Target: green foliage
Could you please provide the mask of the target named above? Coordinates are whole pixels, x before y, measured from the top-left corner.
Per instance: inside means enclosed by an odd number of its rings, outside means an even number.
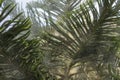
[[[38,73],[34,74],[35,73],[33,72],[38,70],[34,68],[36,68],[35,65],[38,65],[40,61],[41,58],[39,53],[41,52],[37,49],[39,46],[39,41],[37,40],[31,39],[33,40],[28,40],[27,37],[29,36],[30,32],[31,22],[29,18],[25,18],[25,19],[19,17],[23,14],[21,13],[19,14],[14,17],[15,18],[10,19],[10,14],[13,10],[15,7],[15,5],[13,4],[8,4],[7,6],[3,6],[3,4],[0,8],[1,9],[0,18],[0,66],[1,70],[0,71],[0,75],[1,77],[4,76],[6,80],[7,79],[21,79],[30,80],[36,79],[35,75]],[[17,74],[16,72],[17,70]],[[9,74],[10,73],[12,74]]]
[[[39,42],[39,39],[29,39],[28,37],[30,33],[31,22],[29,18],[25,18],[21,17],[22,15],[22,13],[19,14],[12,18],[10,16],[12,12],[16,6],[15,5],[11,3],[6,6],[2,5],[5,3],[3,1],[1,8],[0,6],[1,11],[0,18],[0,78],[5,78],[5,80],[10,79],[14,80],[13,79],[17,80],[21,79],[28,80],[48,80],[52,79],[53,80],[55,78],[52,78],[46,69],[45,70],[42,60],[43,62],[43,56],[44,56],[41,50],[40,48],[39,50],[41,40]]]
[[[0,0],[0,7],[1,5],[4,0]]]
[[[96,69],[100,67],[104,67],[103,70],[106,70],[106,66],[110,61],[114,60],[115,55],[118,50],[119,32],[117,32],[117,29],[119,29],[119,27],[116,23],[116,21],[118,21],[120,17],[118,16],[120,8],[120,4],[118,0],[96,0],[95,4],[92,0],[89,0],[84,3],[80,5],[80,8],[74,11],[69,15],[61,17],[59,21],[57,23],[51,20],[51,26],[55,29],[54,34],[48,33],[44,38],[48,43],[49,49],[50,47],[49,53],[51,53],[51,55],[55,55],[58,54],[56,58],[54,59],[56,59],[62,55],[65,57],[70,59],[71,61],[68,66],[69,66],[70,70],[75,64],[83,62],[86,64],[91,61],[96,63]],[[67,76],[69,75],[69,77],[65,80],[70,80],[72,77],[70,77],[69,72],[71,71],[68,71]],[[76,75],[76,74],[77,73],[73,74],[73,78]],[[103,80],[102,77],[104,76],[100,76],[102,80]],[[107,76],[104,79],[106,80]],[[104,64],[101,66],[99,65]],[[60,50],[61,52],[58,51]],[[106,75],[108,74],[107,72]]]
[[[50,16],[55,21],[56,21],[60,18],[57,17],[62,17],[60,16],[64,15],[69,12],[73,10],[80,5],[81,0],[39,0],[35,1],[32,1],[27,4],[27,16],[28,14],[31,19],[33,24],[31,29],[32,33],[32,37],[40,36],[42,31],[43,33],[45,29],[46,30],[50,30],[48,31],[52,32],[51,27],[49,23],[51,22],[48,20]]]
[[[82,0],[60,0],[61,4],[57,5],[59,1],[52,0],[50,1],[45,0],[45,4],[48,3],[52,7],[46,6],[39,6],[37,5],[29,6],[32,17],[30,18],[34,21],[36,25],[41,24],[42,25],[41,30],[42,30],[43,25],[41,22],[40,18],[35,18],[40,16],[36,8],[39,7],[45,11],[45,15],[40,15],[46,20],[46,26],[52,26],[52,32],[48,32],[44,34],[40,34],[40,39],[37,38],[33,39],[28,37],[30,33],[31,22],[29,18],[21,18],[22,13],[19,14],[12,18],[10,16],[16,5],[12,4],[8,4],[7,6],[4,6],[2,0],[0,2],[0,11],[1,9],[0,18],[0,78],[10,79],[14,79],[19,80],[19,79],[30,80],[93,80],[97,79],[104,80],[111,80],[109,79],[119,80],[119,72],[117,71],[119,60],[116,56],[119,50],[119,23],[118,23],[120,16],[119,17],[120,4],[120,0],[87,0],[86,2],[79,4]],[[53,16],[56,16],[57,20],[53,19]],[[49,27],[43,30],[49,31]],[[36,14],[33,13],[35,9]],[[62,5],[66,5],[63,8]],[[91,76],[92,73],[95,76]],[[55,10],[55,15],[54,13]]]

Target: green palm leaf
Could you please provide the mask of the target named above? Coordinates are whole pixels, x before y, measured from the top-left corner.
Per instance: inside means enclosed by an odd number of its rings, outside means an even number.
[[[69,65],[73,64],[73,65],[81,61],[83,60],[81,59],[88,58],[85,60],[95,60],[95,61],[99,60],[99,57],[100,56],[102,55],[103,57],[104,58],[100,59],[102,61],[109,61],[110,57],[112,60],[111,55],[114,57],[118,48],[119,47],[115,44],[118,44],[119,38],[118,39],[119,33],[115,30],[119,29],[119,27],[116,23],[117,19],[118,21],[120,17],[118,16],[120,8],[119,3],[120,5],[119,1],[115,0],[96,0],[95,4],[92,0],[90,0],[80,5],[79,9],[76,10],[70,13],[66,16],[63,16],[60,21],[56,22],[55,22],[51,20],[51,25],[54,29],[55,30],[53,34],[49,33],[48,34],[49,36],[43,38],[47,41],[48,41],[49,46],[51,49],[51,51],[55,51],[56,50],[61,49],[61,54],[67,54],[72,61]],[[56,51],[57,52],[53,54],[57,54],[60,52]],[[67,52],[62,52],[62,51],[66,51]],[[112,50],[114,51],[111,51]]]
[[[6,6],[2,5],[5,2],[2,2],[0,7],[1,11],[0,16],[0,76],[2,79],[3,75],[5,79],[26,79],[24,80],[36,79],[35,76],[38,73],[34,74],[34,71],[36,70],[33,70],[34,68],[32,68],[32,67],[40,62],[41,61],[37,58],[38,56],[39,51],[37,49],[38,45],[39,47],[39,42],[36,40],[27,40],[28,37],[30,33],[31,22],[29,18],[26,18],[22,19],[19,17],[23,14],[21,13],[12,18],[10,18],[10,14],[13,10],[15,7],[15,5],[14,4],[10,4]],[[36,61],[38,63],[33,63]],[[33,74],[35,75],[32,75]]]
[[[52,35],[53,39],[54,38],[60,42],[64,43],[63,44],[68,46],[69,44],[69,47],[70,48],[66,47],[76,53],[76,51],[79,51],[82,47],[93,46],[98,46],[96,45],[101,44],[103,47],[102,43],[103,44],[110,41],[114,41],[115,38],[114,33],[116,33],[115,29],[117,28],[113,25],[116,23],[114,22],[120,18],[118,16],[117,18],[118,12],[112,13],[114,10],[119,11],[118,7],[115,9],[113,8],[117,6],[113,6],[114,2],[112,1],[108,2],[110,1],[103,2],[105,1],[98,2],[95,4],[99,3],[98,8],[101,8],[100,4],[104,4],[108,3],[108,5],[102,5],[102,6],[104,9],[104,11],[99,12],[91,0],[90,2],[87,2],[87,4],[82,4],[84,5],[80,6],[80,10],[76,10],[73,14],[66,18],[67,17],[63,17],[63,21],[58,22],[57,24],[51,21],[51,24],[58,33],[60,36],[58,36]],[[68,42],[72,44],[70,44],[66,43]],[[60,37],[61,35],[63,37]],[[107,14],[110,13],[112,14]],[[73,48],[75,47],[76,49]],[[70,53],[73,54],[75,53]],[[51,34],[50,35],[51,37]],[[94,45],[91,45],[92,44]]]

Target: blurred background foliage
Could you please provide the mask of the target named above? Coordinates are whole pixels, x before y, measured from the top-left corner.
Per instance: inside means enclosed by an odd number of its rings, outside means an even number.
[[[120,33],[120,4],[120,0],[38,0],[27,3],[25,10],[22,5],[18,4],[16,0],[0,0],[0,80],[120,80],[120,37],[119,39]]]

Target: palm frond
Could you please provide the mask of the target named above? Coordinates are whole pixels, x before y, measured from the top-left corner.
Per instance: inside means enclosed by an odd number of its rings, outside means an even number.
[[[103,44],[102,42],[107,43],[105,42],[112,41],[113,41],[115,37],[114,34],[115,33],[114,29],[116,29],[115,23],[114,23],[119,17],[117,16],[119,11],[118,7],[114,9],[115,6],[113,6],[113,1],[102,1],[101,3],[97,2],[99,5],[97,7],[104,11],[102,11],[99,10],[99,12],[96,6],[95,8],[95,4],[92,3],[94,2],[89,1],[91,2],[87,2],[87,4],[82,4],[84,5],[80,6],[80,10],[76,10],[69,18],[63,17],[64,18],[63,21],[57,23],[51,22],[52,27],[53,26],[60,36],[62,36],[62,37],[52,35],[52,37],[56,39],[60,42],[60,40],[64,45],[69,45],[69,48],[67,48],[72,50],[72,52],[79,51],[79,49],[83,46],[81,45],[86,45],[86,47],[92,44],[96,45],[96,44],[101,42]],[[112,12],[116,10],[118,12],[112,13]],[[64,40],[61,41],[61,37]],[[100,7],[101,4],[103,8],[101,9],[101,5]],[[104,4],[108,3],[108,5],[106,5]],[[112,35],[112,36],[109,35],[113,34]],[[76,49],[73,48],[75,47]],[[102,5],[103,3],[104,5]],[[96,41],[97,43],[95,43]],[[104,7],[104,10],[103,9]],[[112,14],[109,14],[110,13]],[[70,43],[72,44],[69,44]]]
[[[17,15],[13,18],[12,19],[9,17],[11,12],[12,12],[15,7],[15,5],[14,4],[10,4],[5,6],[3,5],[0,6],[1,11],[0,16],[0,69],[0,77],[4,76],[5,79],[24,79],[24,78],[29,80],[29,78],[31,79],[35,77],[35,76],[36,75],[32,76],[31,75],[33,71],[30,65],[34,63],[32,63],[29,65],[29,69],[27,66],[29,62],[30,63],[33,60],[35,60],[33,56],[30,55],[37,55],[34,53],[38,53],[39,52],[35,49],[32,49],[38,47],[38,42],[34,40],[27,40],[28,36],[29,36],[30,32],[29,28],[31,27],[31,22],[29,18],[22,19],[19,17],[23,14],[21,13]],[[2,4],[5,2],[0,3]],[[32,72],[29,72],[30,71]],[[24,77],[21,77],[22,76]]]
[[[69,58],[71,58],[73,62],[78,60],[78,62],[82,60],[81,59],[86,57],[89,58],[89,56],[91,60],[95,60],[97,61],[101,55],[104,57],[99,60],[104,60],[109,61],[106,59],[110,59],[111,58],[110,55],[111,55],[115,56],[117,49],[118,51],[118,46],[115,44],[119,44],[116,42],[119,41],[119,37],[118,39],[119,33],[115,30],[119,29],[119,27],[116,23],[117,19],[118,21],[120,17],[118,16],[120,8],[120,6],[117,4],[120,4],[118,0],[96,0],[95,4],[92,0],[89,0],[84,3],[80,5],[79,9],[76,10],[72,12],[68,15],[63,16],[57,23],[51,20],[51,25],[54,29],[55,30],[53,34],[49,34],[49,32],[46,40],[46,36],[45,38],[46,42],[47,40],[49,45],[52,51],[60,49],[64,51],[64,50],[68,53],[66,53]],[[114,52],[110,50],[114,48]],[[61,54],[64,54],[64,52],[61,52]],[[58,53],[60,52],[56,52],[56,54]],[[92,57],[92,58],[90,57],[91,55]],[[88,58],[87,60],[89,60]],[[53,47],[55,48],[52,48]],[[93,58],[95,59],[92,59]]]

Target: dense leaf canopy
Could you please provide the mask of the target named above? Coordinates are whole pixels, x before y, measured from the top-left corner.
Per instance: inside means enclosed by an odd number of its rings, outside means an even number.
[[[9,80],[119,80],[120,78],[120,44],[120,30],[119,32],[120,26],[120,0],[84,0],[86,1],[80,0],[42,0],[30,2],[27,6],[27,10],[29,18],[25,18],[25,16],[17,10],[16,6],[8,1],[0,0],[0,79]]]

